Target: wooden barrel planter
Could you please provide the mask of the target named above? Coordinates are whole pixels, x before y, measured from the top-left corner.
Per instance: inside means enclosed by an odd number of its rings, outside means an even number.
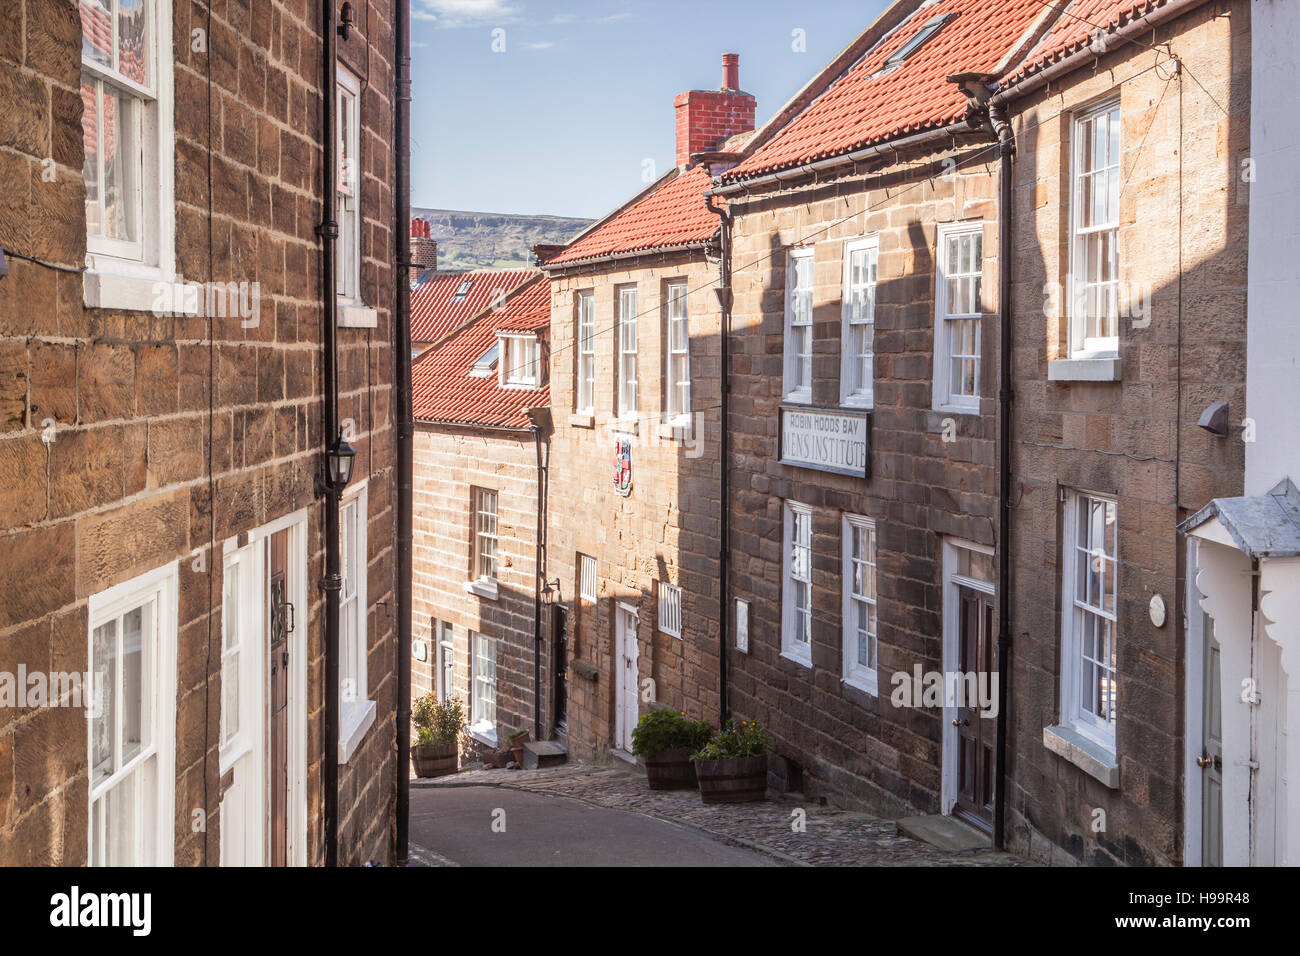
[[[667,790],[694,789],[697,784],[695,766],[690,757],[692,748],[675,748],[658,752],[644,758],[648,784],[651,790]]]
[[[412,756],[417,776],[421,778],[438,777],[456,773],[458,769],[458,744],[454,742],[446,745],[417,746],[412,748]]]
[[[764,755],[756,757],[743,757],[694,761],[702,802],[706,804],[750,802],[764,800],[766,791],[768,757]]]

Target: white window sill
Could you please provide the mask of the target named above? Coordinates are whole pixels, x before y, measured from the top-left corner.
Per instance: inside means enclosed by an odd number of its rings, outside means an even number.
[[[1116,356],[1103,356],[1101,357],[1083,357],[1055,360],[1048,362],[1048,381],[1075,381],[1112,382],[1121,380],[1121,359]]]
[[[377,310],[355,302],[339,301],[337,315],[337,325],[341,328],[377,328]]]
[[[499,594],[498,583],[496,579],[476,579],[476,580],[465,582],[464,587],[465,591],[486,599],[497,601]]]
[[[802,667],[812,669],[811,650],[801,653],[785,648],[780,652],[780,657],[790,661]]]
[[[368,731],[375,722],[377,706],[375,701],[367,700],[352,704],[341,716],[338,759],[340,764],[345,764],[356,751]]]
[[[691,437],[691,424],[689,418],[682,420],[677,420],[660,423],[658,427],[658,437],[665,440],[688,441]]]
[[[1045,747],[1076,766],[1111,789],[1119,789],[1119,770],[1117,756],[1114,751],[1091,739],[1072,728],[1061,724],[1043,728],[1043,742]]]
[[[842,683],[873,697],[879,697],[878,683],[878,679],[877,675],[873,674],[869,676],[861,675],[852,675],[842,678]]]
[[[574,413],[569,416],[569,426],[589,429],[594,427],[594,414],[589,412],[583,413]]]
[[[535,391],[540,389],[540,385],[535,381],[509,380],[499,385],[503,390],[524,390]]]
[[[811,391],[798,391],[783,395],[782,402],[792,404],[810,405],[812,401]]]
[[[846,396],[841,398],[840,405],[843,408],[858,411],[871,411],[874,406],[873,397],[862,397]]]
[[[471,738],[485,745],[495,749],[498,745],[498,739],[495,726],[481,722],[467,728],[467,732]]]
[[[199,315],[201,310],[201,286],[164,280],[160,271],[152,269],[153,275],[128,275],[88,270],[83,275],[83,303],[86,308],[191,315]]]
[[[978,405],[962,405],[939,403],[935,403],[932,409],[933,411],[947,415],[966,415],[979,416],[980,412]]]
[[[665,630],[661,628],[658,632],[668,637],[677,639],[678,640],[683,640],[682,634],[678,633],[674,633],[670,631]]]
[[[612,421],[613,429],[618,432],[635,435],[639,434],[639,419],[635,412],[621,414]]]

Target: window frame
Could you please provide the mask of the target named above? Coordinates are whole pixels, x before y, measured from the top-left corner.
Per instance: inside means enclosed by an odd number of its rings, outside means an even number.
[[[1074,112],[1070,118],[1070,146],[1068,274],[1070,287],[1067,296],[1067,357],[1071,359],[1110,358],[1119,357],[1119,318],[1120,228],[1119,193],[1122,189],[1122,152],[1123,146],[1121,101],[1118,95],[1111,95],[1087,107]],[[1108,162],[1106,170],[1113,169],[1116,188],[1115,217],[1104,225],[1081,227],[1083,176],[1096,176],[1099,170],[1084,171],[1083,142],[1083,129],[1103,115],[1116,114],[1114,127],[1107,119],[1108,135],[1113,132],[1119,141],[1119,159],[1113,168]],[[1086,283],[1082,279],[1088,268],[1088,256],[1080,253],[1087,236],[1107,231],[1113,232],[1115,335],[1091,337],[1087,333],[1087,317],[1081,312],[1087,297]]]
[[[1119,671],[1117,650],[1118,634],[1118,543],[1119,539],[1118,500],[1116,496],[1068,488],[1065,493],[1062,528],[1061,593],[1061,668],[1060,723],[1114,754],[1116,750],[1116,728],[1120,711],[1118,704]],[[1076,591],[1080,548],[1078,537],[1079,510],[1084,502],[1098,502],[1113,508],[1114,520],[1113,538],[1114,553],[1103,557],[1100,581],[1105,582],[1107,561],[1112,569],[1111,591],[1113,598],[1113,610],[1108,614],[1103,607],[1080,605]],[[1103,722],[1094,714],[1084,709],[1081,694],[1081,681],[1084,673],[1082,614],[1089,614],[1109,623],[1111,668],[1098,661],[1098,666],[1110,671],[1115,687],[1110,704],[1115,716],[1114,721]],[[1086,554],[1095,555],[1089,548]]]
[[[683,620],[682,587],[662,580],[657,583],[657,627],[660,632],[678,639],[683,639]]]
[[[594,604],[598,599],[599,586],[598,569],[598,559],[594,556],[578,552],[578,590],[580,599]],[[588,566],[587,562],[590,562],[590,591],[587,590],[588,579],[587,570]]]
[[[943,224],[938,227],[936,242],[934,354],[932,366],[932,397],[934,410],[957,414],[979,414],[981,405],[983,336],[982,329],[985,313],[981,311],[966,313],[948,312],[948,280],[956,272],[958,278],[978,278],[979,286],[974,305],[981,306],[984,289],[983,220]],[[951,387],[953,361],[956,356],[953,347],[953,323],[974,322],[974,354],[961,356],[974,359],[974,395],[953,394]],[[947,259],[949,239],[977,236],[980,247],[980,267],[978,272],[965,273],[952,269]]]
[[[844,246],[841,311],[841,332],[840,405],[845,407],[871,409],[874,404],[874,371],[875,295],[878,285],[879,239],[878,234],[846,241]],[[852,263],[854,255],[860,252],[874,253],[869,286],[871,291],[870,318],[857,320],[853,315],[853,286]],[[871,325],[872,344],[871,353],[857,353],[852,332],[855,326]],[[870,354],[870,379],[864,388],[858,374],[861,368],[860,359]]]
[[[797,501],[786,500],[783,507],[782,596],[781,656],[807,667],[812,667],[812,571],[813,555],[812,508]],[[793,565],[794,535],[800,518],[807,518],[807,579],[796,578]],[[795,588],[799,585],[805,586],[807,590],[807,606],[806,641],[796,638],[796,618],[800,613],[795,605]]]
[[[536,390],[542,386],[542,344],[538,335],[526,333],[498,333],[499,352],[498,373],[498,383],[500,388],[513,389]],[[516,361],[516,352],[519,348],[532,353],[532,357],[522,361]]]
[[[340,570],[344,584],[339,593],[340,640],[339,693],[339,761],[344,764],[356,750],[377,716],[377,703],[369,694],[368,673],[369,632],[368,577],[369,558],[368,543],[368,481],[363,481],[347,490],[340,502]],[[347,696],[348,680],[353,680],[356,690],[351,701]],[[352,548],[346,547],[345,535],[353,534]],[[348,646],[349,634],[359,641],[355,646]],[[350,581],[355,587],[350,597],[346,586]],[[348,510],[354,510],[349,528]],[[350,569],[343,563],[349,560],[355,563]]]
[[[783,329],[783,371],[782,392],[783,402],[799,404],[812,404],[814,333],[815,252],[813,246],[788,248],[786,260]],[[806,259],[809,263],[807,292],[808,298],[807,321],[795,324],[796,311],[796,298],[806,288],[798,285],[798,263]],[[805,354],[792,349],[793,329],[797,327],[807,329],[807,360],[808,380],[806,384],[799,384]]]
[[[126,243],[91,234],[85,208],[87,245],[82,283],[84,305],[88,308],[109,308],[133,311],[155,311],[161,298],[173,310],[179,303],[186,314],[196,314],[201,304],[196,297],[180,294],[176,281],[175,214],[174,109],[175,62],[172,43],[173,23],[172,4],[159,0],[143,0],[147,18],[146,73],[153,86],[141,85],[83,57],[79,58],[79,89],[88,77],[97,84],[109,83],[138,99],[140,164],[138,179],[140,240]],[[116,2],[110,8],[114,39],[117,35]],[[96,86],[97,115],[102,115],[100,86]],[[171,286],[160,294],[159,283]],[[102,136],[102,124],[97,122],[97,133]],[[102,149],[97,154],[102,165]]]
[[[470,630],[470,662],[471,666],[470,685],[470,715],[469,732],[477,738],[493,746],[497,745],[497,720],[499,699],[497,640],[477,631]],[[480,697],[480,683],[491,688],[492,695],[491,705],[492,715],[490,719],[480,712],[485,702]],[[479,652],[481,642],[491,650],[492,672],[490,677],[483,677],[480,671],[482,660],[487,657]]]
[[[690,355],[690,336],[688,294],[688,282],[684,279],[670,279],[664,283],[664,331],[663,404],[666,425],[685,426],[690,424],[692,400],[692,377]],[[685,376],[684,381],[674,381],[674,360],[679,357],[684,361]],[[677,324],[681,325],[684,347],[677,349],[674,331]],[[685,387],[684,407],[679,407],[679,389]],[[680,315],[675,314],[676,305],[680,305]]]
[[[434,618],[433,629],[433,638],[435,650],[435,691],[439,701],[444,702],[450,699],[455,693],[455,670],[454,625],[449,621]]]
[[[842,642],[842,681],[873,696],[878,696],[879,658],[879,618],[878,585],[879,578],[877,525],[875,520],[865,516],[844,513],[841,524],[841,569],[842,591],[841,626]],[[856,626],[850,627],[850,622],[857,620],[853,612],[858,603],[865,603],[871,608],[875,626],[868,634],[875,666],[862,665],[857,659],[857,643],[859,637]],[[870,568],[871,590],[869,595],[857,594],[853,551],[854,535],[860,532],[869,535],[869,557],[863,563]]]
[[[176,664],[177,658],[179,579],[176,561],[90,596],[87,617],[88,670],[94,671],[95,630],[104,624],[121,619],[131,611],[152,602],[153,645],[150,666],[152,684],[148,710],[150,743],[101,781],[94,781],[95,720],[101,719],[104,689],[97,674],[92,674],[93,698],[88,712],[87,739],[87,865],[93,866],[100,838],[96,834],[95,804],[153,760],[152,820],[140,803],[134,818],[136,865],[171,866],[174,858],[175,752],[176,726]],[[120,713],[119,680],[113,681],[114,713]],[[142,706],[141,725],[143,735],[145,719]]]
[[[575,339],[575,413],[594,415],[595,401],[596,356],[595,347],[595,307],[594,290],[589,289],[576,292]]]
[[[471,551],[470,584],[490,588],[495,592],[500,570],[500,539],[499,535],[500,495],[499,490],[478,486],[471,486],[471,513],[470,517]],[[487,540],[491,540],[494,546],[491,560],[493,573],[489,575],[482,573],[483,559],[485,555],[482,544]],[[480,518],[489,514],[492,518],[492,531],[488,532],[482,529]],[[493,507],[491,512],[484,510],[482,503],[485,495],[492,495]]]
[[[638,290],[635,282],[614,286],[615,306],[617,313],[615,346],[615,414],[618,419],[636,419],[639,413],[639,384],[637,369],[639,347],[637,314]],[[630,295],[631,315],[625,309],[626,299]],[[631,402],[625,401],[628,397],[625,393],[630,382]],[[631,349],[629,348],[629,328]]]
[[[361,184],[360,141],[361,98],[359,78],[340,64],[337,69],[335,98],[337,142],[336,147],[342,166],[336,177],[336,186],[339,232],[336,249],[336,295],[341,302],[362,305],[361,280]],[[350,163],[344,156],[352,156]]]

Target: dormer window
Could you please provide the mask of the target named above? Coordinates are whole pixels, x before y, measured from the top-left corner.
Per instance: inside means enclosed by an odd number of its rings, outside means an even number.
[[[915,35],[889,56],[875,75],[880,76],[896,70],[917,50],[931,39],[954,15],[949,13],[934,18],[927,22]]]
[[[455,303],[464,301],[473,284],[473,278],[466,278],[461,282],[456,291],[451,298],[451,302]]]
[[[504,334],[499,336],[498,340],[504,360],[500,367],[500,384],[504,387],[538,387],[541,376],[541,343],[535,335],[519,334]]]
[[[480,378],[490,377],[495,371],[497,367],[500,349],[500,341],[493,343],[479,359],[474,362],[468,373],[469,377]]]

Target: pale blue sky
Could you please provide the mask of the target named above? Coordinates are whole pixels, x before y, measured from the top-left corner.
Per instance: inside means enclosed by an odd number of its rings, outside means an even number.
[[[886,0],[659,0],[413,0],[412,205],[502,213],[598,217],[642,188],[647,158],[661,174],[674,162],[674,95],[688,89],[714,89],[720,86],[722,53],[740,53],[740,86],[757,97],[760,125],[879,14]],[[804,52],[796,52],[797,30],[802,32]]]

